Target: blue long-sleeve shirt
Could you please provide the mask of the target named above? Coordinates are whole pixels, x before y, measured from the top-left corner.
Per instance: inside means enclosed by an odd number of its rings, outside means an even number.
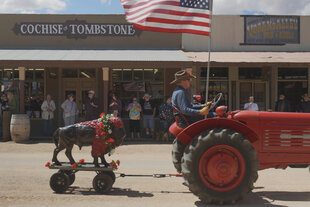
[[[188,121],[191,122],[191,116],[196,116],[200,115],[200,109],[203,107],[200,105],[195,105],[191,104],[191,101],[189,96],[184,88],[180,86],[177,86],[172,95],[172,106],[178,108]]]

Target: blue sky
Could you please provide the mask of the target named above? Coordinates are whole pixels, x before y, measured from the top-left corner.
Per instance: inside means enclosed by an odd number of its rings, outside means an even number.
[[[62,14],[123,14],[123,10],[121,5],[120,0],[0,0],[0,13],[19,13]],[[310,0],[261,0],[257,1],[253,0],[213,0],[214,4],[214,14],[234,14],[238,15],[247,14],[258,14],[281,15],[310,15]]]
[[[66,8],[66,10],[58,12],[56,13],[67,14],[117,14],[123,14],[124,12],[119,0],[111,0],[110,4],[107,0],[107,3],[103,3],[99,0],[71,0],[68,4]]]

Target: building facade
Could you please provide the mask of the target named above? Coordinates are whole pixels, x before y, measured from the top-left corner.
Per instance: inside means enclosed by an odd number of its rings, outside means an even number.
[[[34,111],[40,111],[39,105],[47,94],[51,94],[56,104],[55,122],[56,126],[62,126],[62,112],[60,106],[70,92],[75,95],[79,110],[79,116],[78,121],[84,121],[84,105],[88,90],[94,90],[100,102],[100,111],[107,111],[110,91],[118,93],[123,103],[123,108],[131,101],[132,97],[142,98],[144,93],[150,93],[154,101],[158,106],[175,88],[169,84],[174,78],[173,74],[180,69],[186,69],[192,71],[198,78],[194,81],[191,93],[204,95],[206,88],[206,70],[208,59],[208,37],[186,34],[170,34],[142,31],[135,29],[132,25],[127,23],[123,15],[16,15],[2,14],[0,20],[1,29],[0,38],[0,70],[1,92],[13,91],[18,102],[20,113],[28,113],[31,117],[32,126],[41,126],[41,117]],[[221,91],[224,95],[221,104],[227,105],[230,110],[242,109],[249,96],[253,95],[261,110],[274,109],[274,104],[279,94],[283,92],[291,102],[294,111],[304,93],[309,93],[310,39],[310,30],[307,26],[310,22],[310,17],[286,16],[214,16],[212,21],[211,64],[209,99]],[[32,130],[31,136],[40,136],[39,130]],[[127,112],[123,109],[122,117],[127,121]]]

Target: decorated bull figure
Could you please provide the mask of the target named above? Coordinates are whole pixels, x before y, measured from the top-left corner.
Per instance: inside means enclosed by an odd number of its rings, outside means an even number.
[[[86,122],[79,123],[72,125],[64,127],[58,128],[55,132],[53,137],[56,147],[54,151],[52,161],[57,165],[61,165],[57,158],[58,153],[63,150],[66,149],[65,153],[69,160],[71,164],[76,163],[72,155],[72,148],[75,143],[80,149],[84,146],[88,146],[92,145],[92,149],[91,153],[94,159],[94,163],[96,167],[99,167],[98,161],[98,157],[100,157],[102,162],[105,166],[110,166],[105,159],[105,154],[110,153],[115,148],[121,145],[126,135],[125,131],[124,126],[120,118],[111,116],[106,114],[102,113],[99,119],[94,120]]]

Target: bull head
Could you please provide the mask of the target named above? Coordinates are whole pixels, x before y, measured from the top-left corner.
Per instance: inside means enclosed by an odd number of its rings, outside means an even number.
[[[115,144],[114,142],[115,147],[116,147],[120,146],[123,142],[126,136],[126,133],[123,122],[122,121],[119,117],[110,117],[110,121],[111,121],[114,127],[113,128],[112,132],[111,137],[115,139]]]

